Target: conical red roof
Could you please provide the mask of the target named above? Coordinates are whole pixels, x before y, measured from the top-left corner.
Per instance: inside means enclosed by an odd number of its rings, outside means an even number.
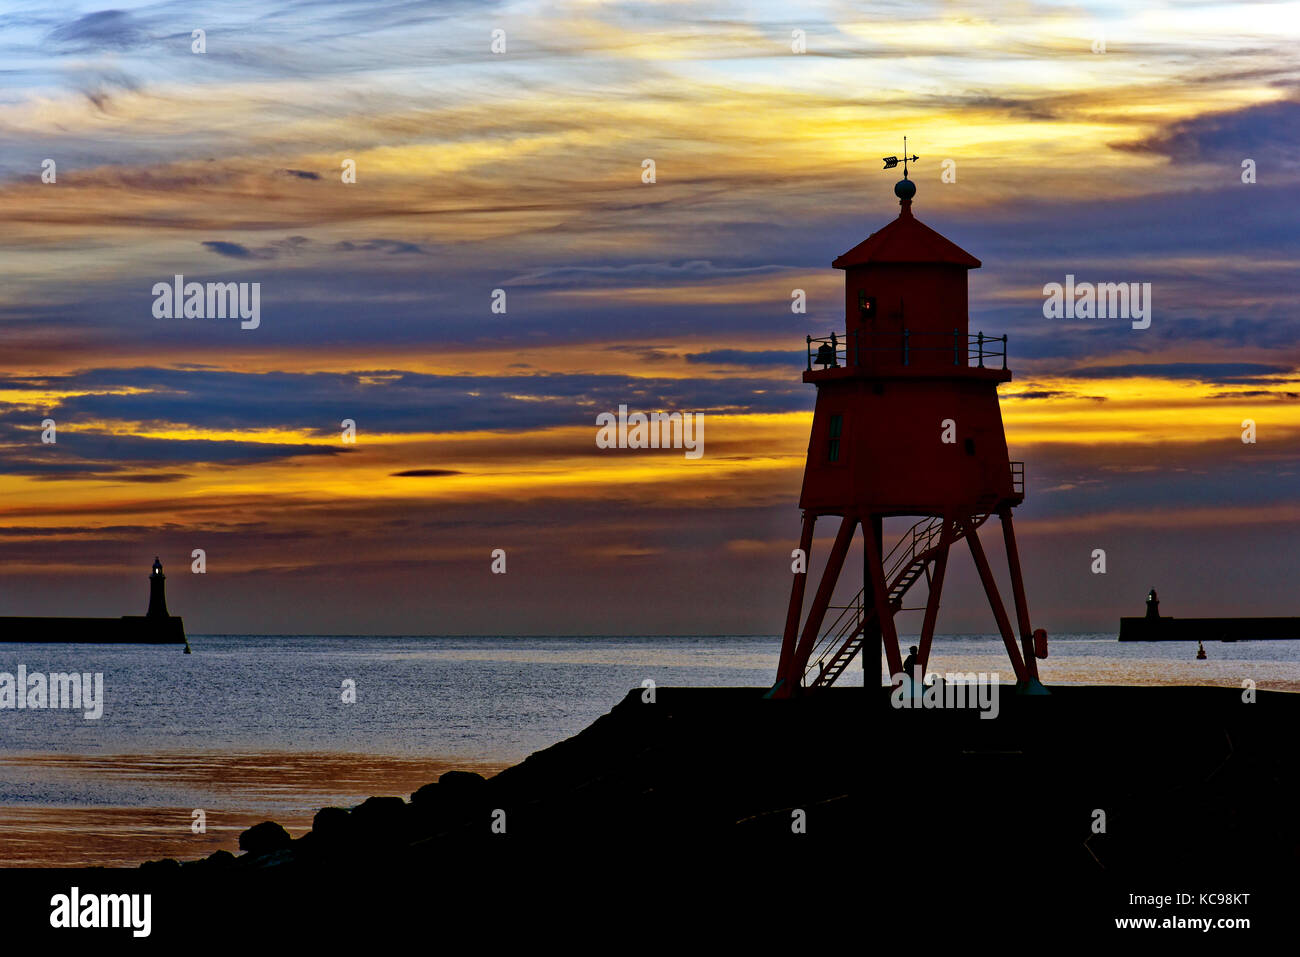
[[[901,203],[902,208],[897,218],[833,261],[832,267],[844,269],[869,263],[949,263],[970,268],[980,268],[981,262],[958,246],[912,216],[910,199]]]

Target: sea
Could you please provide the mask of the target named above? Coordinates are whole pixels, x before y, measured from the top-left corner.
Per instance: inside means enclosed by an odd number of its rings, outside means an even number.
[[[195,635],[188,656],[178,646],[0,644],[0,672],[102,674],[102,716],[89,720],[81,709],[0,709],[0,866],[129,866],[164,857],[191,860],[221,848],[237,853],[239,832],[260,820],[277,820],[297,837],[321,806],[353,806],[371,795],[408,794],[450,768],[491,774],[583,729],[647,680],[658,686],[771,686],[781,640],[772,636],[627,637],[277,636]],[[1300,641],[1210,643],[1204,662],[1187,643],[1119,643],[1113,633],[1054,636],[1039,671],[1044,684],[1214,685],[1300,692]],[[936,636],[929,669],[1012,677],[1000,637],[987,635]],[[864,671],[855,662],[839,682],[862,686]]]

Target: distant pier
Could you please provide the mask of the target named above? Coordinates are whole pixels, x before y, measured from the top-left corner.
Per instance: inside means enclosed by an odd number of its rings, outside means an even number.
[[[182,617],[170,615],[167,609],[165,595],[165,577],[160,560],[156,557],[150,576],[150,601],[146,615],[114,618],[24,616],[0,617],[0,642],[61,643],[97,643],[186,644]]]
[[[1219,641],[1276,640],[1300,639],[1300,617],[1190,618],[1185,619],[1166,617],[1154,621],[1141,617],[1123,617],[1120,621],[1119,641]]]
[[[1300,639],[1300,617],[1237,617],[1215,618],[1178,618],[1159,615],[1159,599],[1153,588],[1147,598],[1147,614],[1142,617],[1121,617],[1120,622],[1119,641],[1214,641],[1283,640]]]

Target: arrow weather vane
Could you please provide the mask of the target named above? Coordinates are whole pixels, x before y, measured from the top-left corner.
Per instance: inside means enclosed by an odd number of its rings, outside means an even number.
[[[907,138],[905,135],[904,140],[904,154],[901,160],[904,166],[904,178],[908,179],[908,161],[915,162],[919,160],[917,155],[907,156]],[[896,156],[883,157],[884,166],[883,169],[891,169],[896,167],[900,163],[900,158]]]

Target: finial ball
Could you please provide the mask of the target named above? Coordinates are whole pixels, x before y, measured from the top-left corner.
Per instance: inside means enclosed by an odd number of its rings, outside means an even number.
[[[916,192],[916,187],[913,182],[906,178],[897,182],[894,188],[894,192],[899,199],[904,201],[911,200],[914,196]]]

